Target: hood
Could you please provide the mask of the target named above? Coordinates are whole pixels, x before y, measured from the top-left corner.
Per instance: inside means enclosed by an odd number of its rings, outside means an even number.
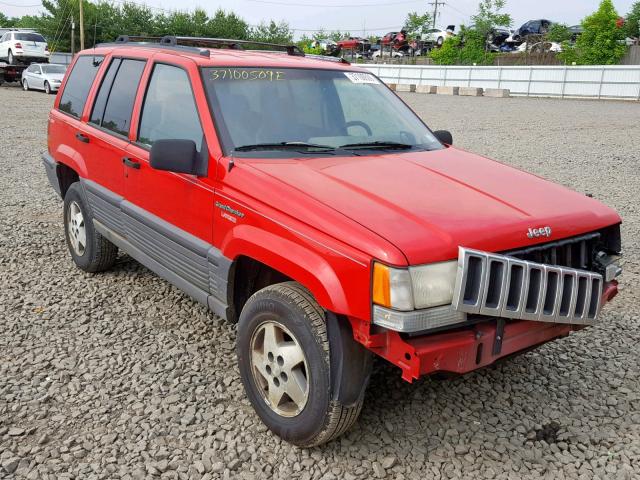
[[[620,218],[614,211],[595,200],[577,192],[492,160],[450,147],[437,151],[351,157],[308,157],[297,159],[242,159],[254,168],[332,208],[380,236],[403,252],[409,264],[420,264],[457,258],[458,246],[496,252],[556,240],[584,233],[620,222]],[[528,238],[528,228],[551,227],[551,237]],[[340,232],[327,232],[341,238]]]
[[[63,79],[65,74],[63,73],[48,73],[43,75],[50,80],[55,81],[53,80],[61,82]]]

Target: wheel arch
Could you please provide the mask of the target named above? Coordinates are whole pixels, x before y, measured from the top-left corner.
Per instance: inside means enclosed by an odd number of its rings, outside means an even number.
[[[228,299],[234,307],[235,312],[238,316],[243,303],[242,297],[237,297],[240,286],[253,272],[247,269],[264,269],[273,280],[272,282],[256,281],[252,293],[271,284],[289,280],[294,280],[308,289],[323,309],[340,314],[349,314],[349,306],[344,288],[333,266],[318,252],[290,240],[252,226],[244,225],[234,229],[234,238],[225,246],[223,253],[228,258],[233,258],[233,263],[230,270]],[[278,252],[287,252],[285,255]]]

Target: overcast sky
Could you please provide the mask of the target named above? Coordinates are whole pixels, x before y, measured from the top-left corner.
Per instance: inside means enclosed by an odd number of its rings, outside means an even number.
[[[296,32],[296,37],[301,36],[307,30],[314,31],[320,28],[328,30],[346,30],[358,35],[363,33],[379,35],[400,28],[408,11],[432,11],[434,6],[427,4],[433,0],[217,0],[133,0],[138,3],[144,3],[151,7],[167,9],[192,9],[199,6],[211,13],[218,8],[234,11],[252,25],[268,19],[285,20]],[[569,24],[577,24],[585,16],[597,8],[600,0],[507,0],[506,11],[512,15],[515,28],[530,19],[544,18]],[[437,24],[441,26],[452,24],[468,23],[469,17],[476,12],[479,0],[444,0],[445,5],[439,7],[440,11]],[[38,13],[43,8],[35,6],[40,0],[0,0],[0,11],[9,16]],[[618,13],[625,16],[635,0],[614,0]]]

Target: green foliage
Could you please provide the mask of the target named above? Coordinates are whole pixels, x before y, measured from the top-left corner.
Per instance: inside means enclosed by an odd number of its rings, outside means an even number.
[[[481,65],[492,64],[495,54],[491,52],[486,51],[485,44],[485,38],[481,33],[474,29],[463,28],[458,36],[446,39],[441,48],[436,48],[431,51],[430,56],[436,64],[447,65],[453,65],[457,64],[464,65]]]
[[[573,35],[566,24],[554,23],[549,30],[546,36],[547,40],[552,42],[561,43],[570,41]]]
[[[416,12],[410,12],[407,16],[404,23],[403,29],[407,31],[410,36],[420,38],[422,34],[425,34],[431,28],[432,24],[432,18],[429,13],[425,13],[421,15]]]
[[[619,16],[611,0],[602,0],[597,11],[583,20],[582,24],[584,31],[578,38],[574,49],[570,48],[561,52],[560,58],[566,62],[587,65],[602,65],[617,64],[625,54],[626,48],[623,42],[625,37],[623,29],[619,28],[616,23]]]
[[[436,64],[451,65],[455,64],[470,65],[475,64],[479,65],[492,64],[495,54],[487,50],[487,38],[494,28],[500,26],[509,27],[512,23],[511,15],[501,12],[506,4],[505,0],[482,0],[479,5],[477,14],[472,16],[473,28],[462,26],[458,36],[446,39],[441,48],[432,50],[430,56]]]
[[[437,65],[453,65],[458,63],[460,58],[461,43],[460,36],[447,38],[440,48],[434,48],[430,53],[430,57]]]
[[[287,23],[283,22],[277,23],[273,20],[268,23],[262,23],[249,31],[249,39],[262,42],[286,44],[292,43],[293,39],[293,33],[290,29]]]
[[[306,44],[302,46],[302,50],[307,54],[316,55],[322,55],[326,52],[320,47],[313,47],[308,44]]]
[[[506,0],[482,0],[479,5],[477,14],[471,17],[474,25],[474,29],[484,38],[486,39],[493,29],[498,26],[508,27],[512,25],[513,21],[510,15],[502,12],[506,4]]]
[[[210,17],[204,9],[198,8],[193,11],[179,11],[165,12],[154,10],[140,3],[135,2],[111,3],[104,1],[97,3],[83,0],[85,39],[85,49],[96,43],[113,41],[119,34],[158,36],[171,35],[244,39],[274,43],[292,43],[293,32],[286,23],[271,21],[252,28],[241,18],[234,13],[219,9]],[[71,16],[76,20],[76,52],[79,48],[79,0],[42,0],[45,12],[37,16],[25,16],[19,19],[8,19],[0,15],[0,25],[35,28],[47,38],[53,51],[71,51]]]
[[[640,37],[640,1],[636,1],[632,6],[630,11],[626,17],[625,22],[624,28],[624,32],[626,36],[632,38],[636,38]]]

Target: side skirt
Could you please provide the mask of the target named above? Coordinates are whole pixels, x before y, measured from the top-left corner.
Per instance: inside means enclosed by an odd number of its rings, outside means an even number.
[[[162,265],[145,253],[133,245],[123,237],[117,233],[103,225],[99,220],[93,219],[95,229],[102,235],[132,257],[137,261],[180,289],[202,304],[206,306],[219,316],[226,319],[227,315],[228,306],[223,302],[201,289],[188,282],[171,270]]]

